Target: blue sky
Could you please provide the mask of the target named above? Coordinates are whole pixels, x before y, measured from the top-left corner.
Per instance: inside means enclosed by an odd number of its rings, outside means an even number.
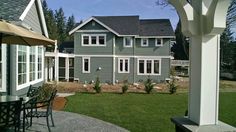
[[[73,14],[78,22],[81,20],[85,20],[92,16],[102,16],[107,15],[105,16],[124,15],[139,15],[141,19],[157,19],[166,18],[170,19],[173,27],[176,27],[177,23],[179,19],[177,14],[175,10],[171,7],[163,7],[157,6],[155,2],[158,0],[47,0],[48,6],[50,8],[54,10],[58,9],[62,7],[66,16],[69,16]]]

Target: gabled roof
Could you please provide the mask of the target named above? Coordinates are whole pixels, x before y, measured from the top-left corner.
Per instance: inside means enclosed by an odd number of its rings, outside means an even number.
[[[41,0],[0,0],[0,19],[4,19],[4,20],[16,22],[16,24],[21,24],[21,26],[25,26],[22,23],[25,17],[33,5],[34,3],[37,7],[37,10],[39,14],[40,19],[39,19],[42,26],[43,34],[47,37],[48,37],[48,33],[45,21],[44,13],[43,12]]]
[[[139,35],[139,16],[94,16],[94,18],[95,18],[118,33],[118,34],[123,35]]]
[[[30,2],[30,0],[0,0],[0,18],[10,21],[19,21],[20,16],[21,16],[26,8]]]
[[[142,36],[175,36],[174,32],[169,19],[141,19],[140,22],[139,31],[139,35]]]
[[[69,34],[72,34],[88,23],[93,20],[95,21],[104,27],[118,36],[150,36],[155,37],[157,36],[174,37],[174,32],[170,22],[169,19],[143,19],[139,20],[139,16],[93,16],[93,17],[84,22],[70,32]]]

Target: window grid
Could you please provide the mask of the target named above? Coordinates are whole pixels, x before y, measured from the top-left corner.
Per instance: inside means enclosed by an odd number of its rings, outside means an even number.
[[[138,71],[138,75],[160,75],[160,63],[161,65],[160,61],[162,60],[158,59],[138,59],[138,69],[137,67]]]
[[[130,70],[129,65],[129,58],[119,58],[118,61],[118,73],[129,73],[129,68]]]

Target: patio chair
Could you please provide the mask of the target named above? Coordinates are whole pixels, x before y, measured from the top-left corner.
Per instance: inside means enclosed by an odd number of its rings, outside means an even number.
[[[15,132],[21,131],[20,130],[20,116],[22,103],[23,99],[21,97],[20,100],[17,101],[3,102],[0,103],[0,131],[5,131],[9,128],[14,127]]]
[[[31,85],[30,86],[27,93],[27,97],[33,97],[39,94],[40,90],[41,90],[41,86],[37,87],[35,87]]]
[[[31,111],[26,114],[26,117],[34,118],[35,117],[39,118],[40,117],[46,117],[47,124],[48,130],[50,132],[51,130],[50,131],[49,120],[49,116],[50,116],[53,128],[54,126],[54,124],[52,112],[52,108],[53,102],[57,92],[57,90],[53,90],[50,97],[44,100],[36,103],[35,108],[42,108],[42,110],[37,110],[31,109]],[[32,121],[30,125],[31,127],[32,125]]]

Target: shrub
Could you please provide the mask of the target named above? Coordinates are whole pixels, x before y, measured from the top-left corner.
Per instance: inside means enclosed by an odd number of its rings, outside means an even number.
[[[127,92],[129,86],[128,85],[128,80],[124,80],[123,82],[122,91],[123,94]]]
[[[178,85],[176,83],[176,78],[175,77],[176,73],[174,68],[171,68],[170,72],[171,76],[171,78],[169,82],[168,81],[169,89],[170,94],[173,94],[177,92]]]
[[[148,77],[147,81],[146,79],[144,86],[145,84],[145,89],[146,93],[150,94],[153,88],[154,88],[154,83],[153,85],[152,80]]]
[[[94,87],[93,88],[96,92],[97,93],[101,93],[101,87],[99,77],[97,77],[95,83]]]
[[[54,89],[56,89],[56,84],[53,84],[45,83],[40,87],[38,88],[40,88],[38,100],[41,101],[39,100],[44,100],[50,98],[51,94]]]

